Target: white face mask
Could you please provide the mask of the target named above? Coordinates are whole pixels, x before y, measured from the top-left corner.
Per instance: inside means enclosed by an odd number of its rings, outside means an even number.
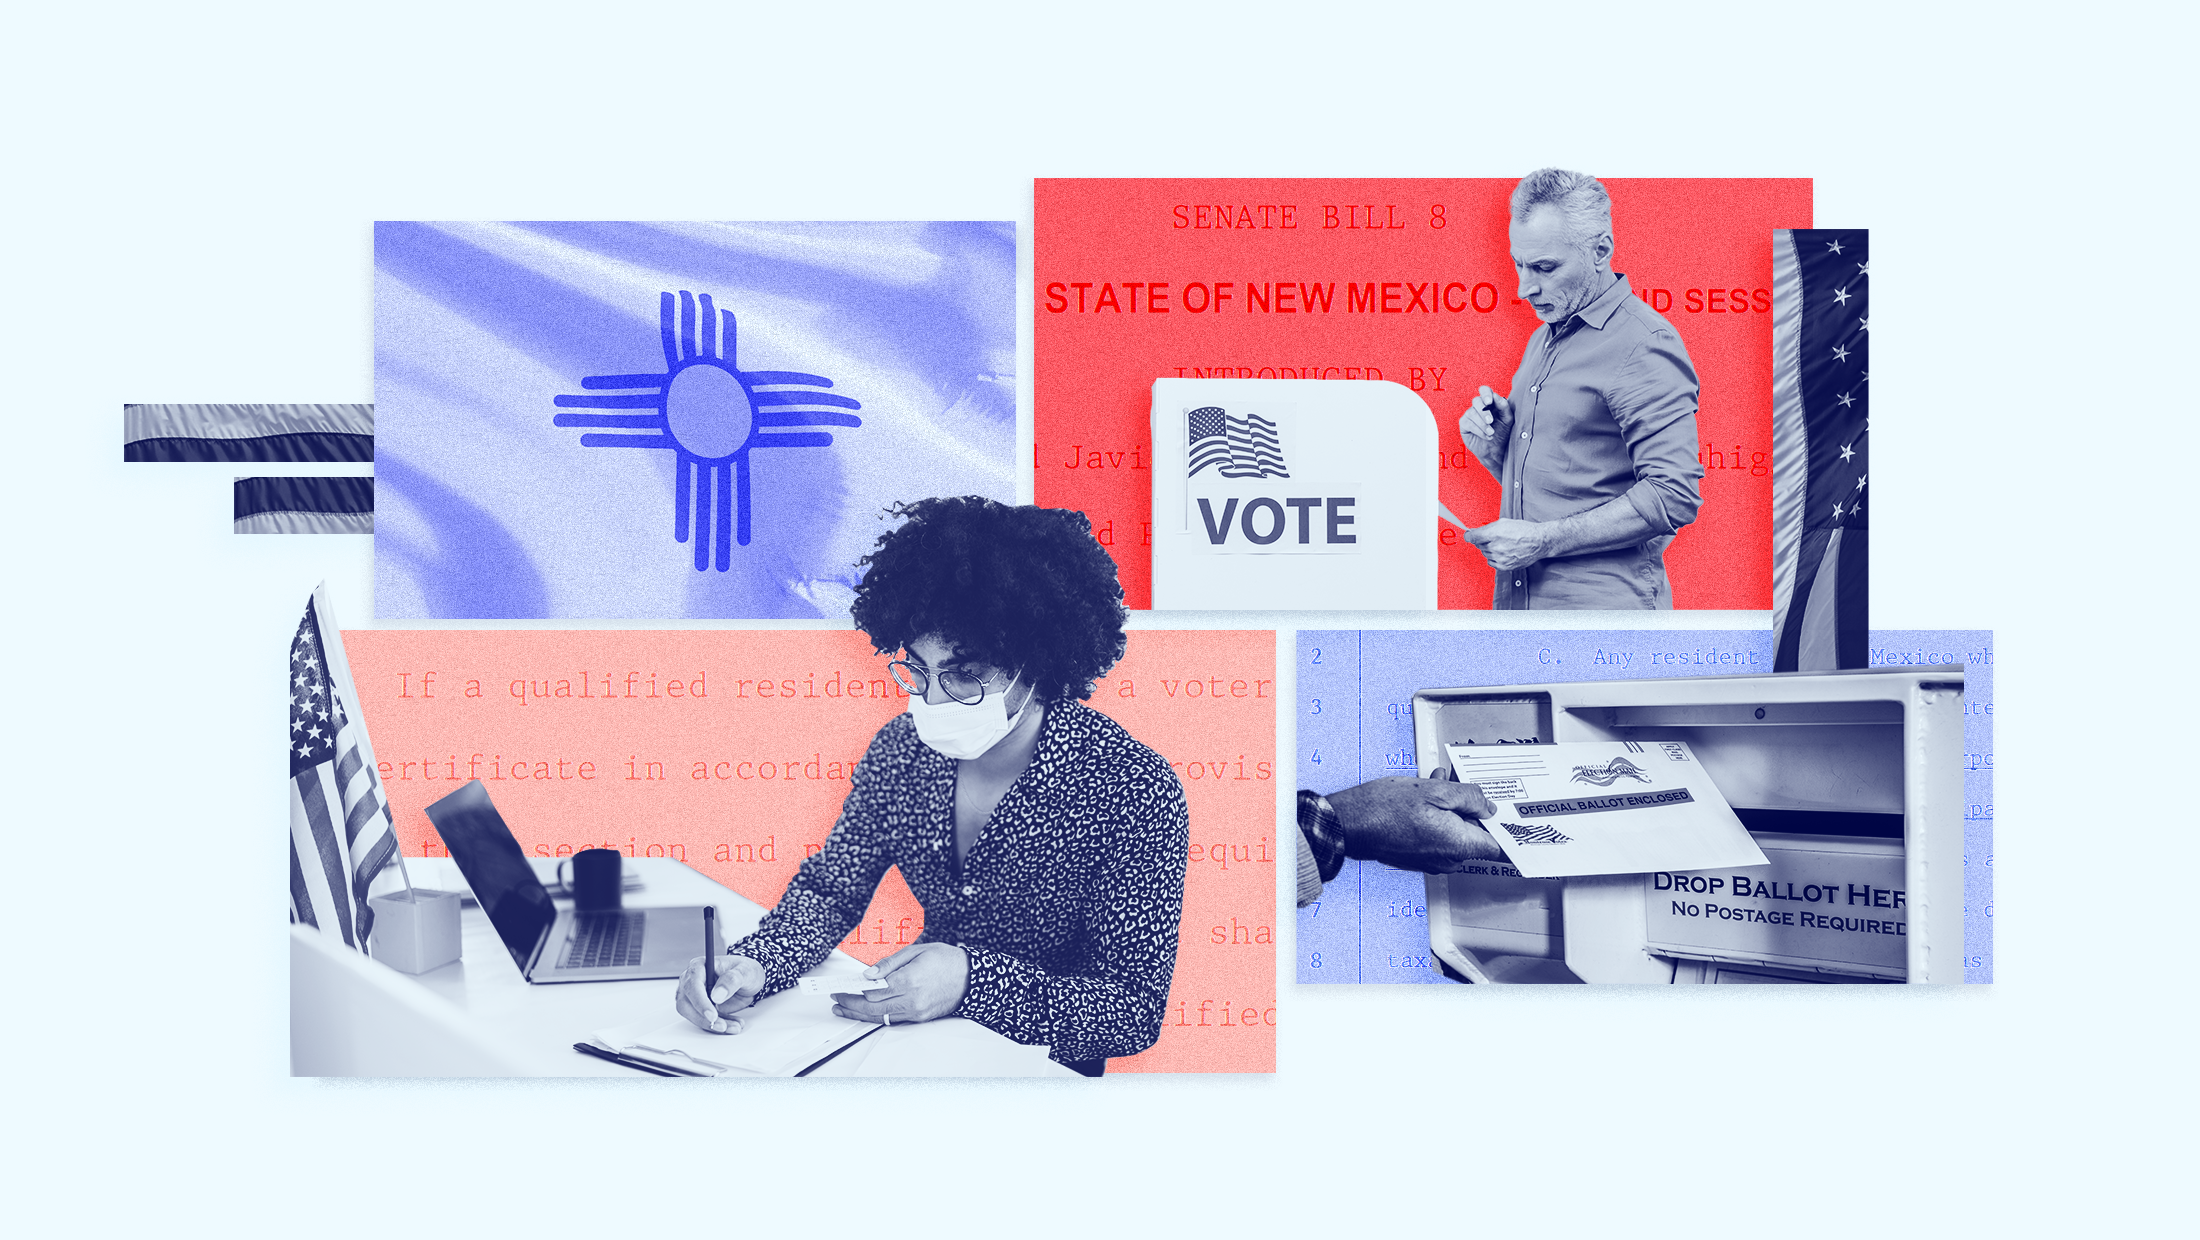
[[[951,700],[937,705],[931,704],[921,695],[909,698],[908,710],[920,738],[925,744],[947,757],[964,760],[977,758],[987,752],[1014,729],[1029,706],[1029,702],[1012,717],[1006,713],[1006,697],[1017,681],[1013,680],[998,693],[989,691],[979,703],[967,704]]]

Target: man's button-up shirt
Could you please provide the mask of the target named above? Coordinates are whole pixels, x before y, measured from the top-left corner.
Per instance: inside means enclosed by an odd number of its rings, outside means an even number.
[[[1547,560],[1496,575],[1496,609],[1661,609],[1673,606],[1663,566],[1663,549],[1700,509],[1701,467],[1695,419],[1699,389],[1697,376],[1675,328],[1635,296],[1622,274],[1599,296],[1563,323],[1540,325],[1528,342],[1509,397],[1514,413],[1513,431],[1503,442],[1501,516],[1542,523],[1582,514],[1623,495],[1658,534],[1638,546]]]

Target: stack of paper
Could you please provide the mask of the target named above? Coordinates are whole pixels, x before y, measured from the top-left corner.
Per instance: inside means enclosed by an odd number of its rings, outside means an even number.
[[[1069,1075],[1068,1071],[1050,1062],[1048,1046],[1025,1046],[1006,1042],[962,1017],[907,1025],[897,1023],[886,1033],[866,1041],[833,1064],[835,1068],[852,1059],[848,1067],[870,1077],[988,1077]]]
[[[1447,745],[1457,779],[1478,785],[1498,811],[1485,825],[1523,876],[1539,878],[1763,865],[1766,859],[1684,741],[1612,742],[1501,746]]]
[[[739,1014],[740,1033],[716,1034],[698,1028],[683,1017],[639,1022],[596,1032],[590,1040],[606,1049],[688,1075],[794,1075],[879,1026],[831,1015],[831,1001],[813,998],[797,989],[776,995]]]

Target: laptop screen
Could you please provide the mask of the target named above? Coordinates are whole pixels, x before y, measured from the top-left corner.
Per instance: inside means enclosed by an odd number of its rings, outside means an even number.
[[[540,938],[556,918],[551,897],[533,871],[517,841],[489,799],[485,788],[477,778],[427,808],[427,814],[523,975]]]

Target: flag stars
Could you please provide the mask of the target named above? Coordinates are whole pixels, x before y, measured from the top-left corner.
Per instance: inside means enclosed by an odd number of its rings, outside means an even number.
[[[1843,505],[1837,501],[1833,508],[1833,518],[1837,523],[1842,518],[1843,512]]]
[[[1850,295],[1845,288],[1836,288],[1832,294],[1838,305],[1844,306]]]
[[[1861,316],[1859,322],[1859,330],[1867,333],[1869,329],[1868,322],[1868,316]]]
[[[1853,444],[1843,444],[1840,450],[1840,456],[1843,463],[1849,462],[1854,457]]]
[[[300,757],[306,757],[310,755],[311,751],[309,746],[302,744],[297,747],[297,752]]]
[[[1865,276],[1869,275],[1868,261],[1863,263],[1858,264],[1860,274]]]
[[[1853,407],[1853,399],[1850,393],[1842,393],[1836,398],[1839,404],[1845,407]]]
[[[1836,239],[1828,243],[1829,251],[1837,256],[1842,253],[1842,248],[1840,240]]]
[[[1861,474],[1856,484],[1856,489],[1860,491],[1866,488],[1866,476]]]
[[[305,727],[305,722],[302,716],[294,720],[293,725],[293,730],[297,731]]]
[[[318,725],[308,730],[307,735],[309,738],[316,741],[322,739],[322,732]]]
[[[1844,346],[1836,345],[1833,349],[1836,361],[1844,362],[1848,359],[1849,353]]]

